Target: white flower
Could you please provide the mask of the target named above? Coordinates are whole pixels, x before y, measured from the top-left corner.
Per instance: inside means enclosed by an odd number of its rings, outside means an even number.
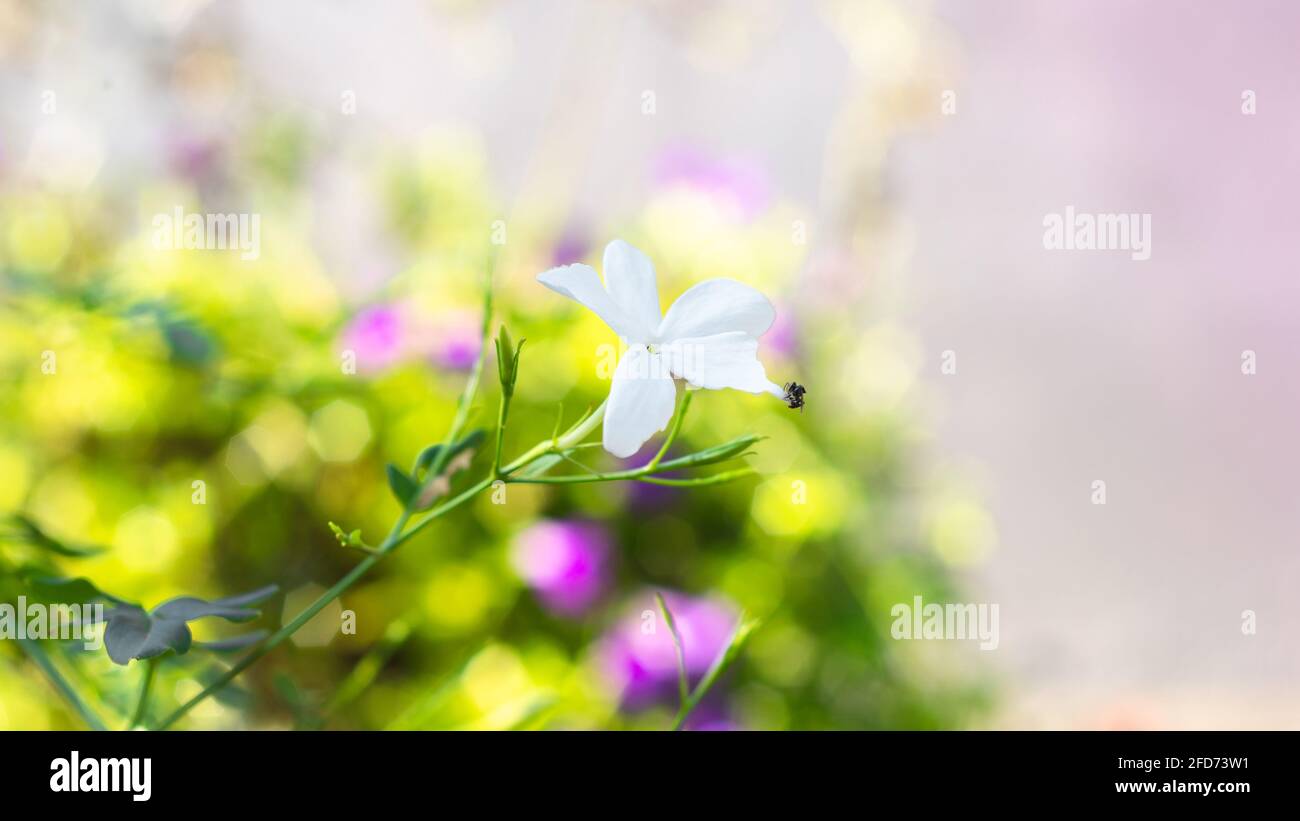
[[[681,379],[694,387],[712,389],[732,388],[751,393],[769,393],[782,398],[784,389],[767,379],[763,366],[756,357],[758,338],[768,330],[776,317],[774,307],[758,290],[737,281],[719,278],[703,281],[684,292],[661,318],[654,266],[644,254],[620,239],[609,243],[604,254],[604,284],[593,267],[580,263],[551,269],[536,277],[547,287],[586,306],[604,320],[629,346],[615,369],[604,418],[603,447],[619,458],[631,456],[650,438],[669,424],[676,404],[675,379]]]

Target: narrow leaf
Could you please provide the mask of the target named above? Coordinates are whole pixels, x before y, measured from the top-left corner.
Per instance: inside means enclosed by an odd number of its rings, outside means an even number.
[[[44,551],[71,558],[80,558],[98,555],[105,552],[106,548],[94,545],[70,545],[48,535],[30,518],[22,514],[10,514],[7,518],[17,530],[6,536],[10,539],[24,543]]]
[[[412,478],[390,463],[387,467],[387,476],[390,488],[395,498],[405,507],[409,506],[418,488],[416,484]]]
[[[262,603],[280,591],[277,584],[270,584],[247,593],[221,598],[213,601],[213,604],[224,606],[246,607]],[[358,530],[353,533],[359,534]]]
[[[204,642],[194,642],[194,647],[207,651],[220,653],[237,651],[252,646],[263,640],[270,633],[265,630],[259,630],[229,638]]]
[[[759,620],[745,620],[743,618],[725,649],[716,657],[714,662],[691,694],[689,699],[680,711],[674,722],[673,729],[678,730],[683,726],[690,713],[704,698],[717,681],[729,668],[739,656],[752,633],[760,626]]]
[[[70,579],[50,577],[38,577],[30,580],[30,593],[36,598],[49,602],[53,601],[70,604],[86,604],[98,601],[103,601],[118,605],[130,605],[131,603],[103,591],[87,578],[79,577]]]
[[[425,448],[418,456],[414,466],[413,473],[417,476],[429,470],[434,463],[442,449],[442,443],[436,443]]]
[[[682,640],[669,607],[661,594],[656,592],[655,597],[664,620],[670,632],[675,649],[678,674],[679,696],[679,704],[681,709],[685,709],[689,695],[689,684]]]
[[[248,621],[256,618],[260,615],[259,610],[220,603],[219,601],[210,602],[196,597],[180,597],[168,601],[155,608],[151,614],[155,619],[184,621],[189,621],[209,617],[217,617],[236,622]]]

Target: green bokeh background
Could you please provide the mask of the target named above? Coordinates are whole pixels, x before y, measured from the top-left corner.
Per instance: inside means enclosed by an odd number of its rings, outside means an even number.
[[[498,319],[527,342],[505,447],[511,455],[550,435],[559,402],[571,417],[604,398],[617,339],[595,316],[535,284],[565,238],[570,216],[541,193],[527,207],[495,195],[490,159],[472,132],[456,124],[435,126],[415,145],[389,145],[363,160],[335,156],[327,131],[291,112],[252,111],[232,124],[222,152],[200,179],[180,172],[99,182],[78,193],[11,179],[0,189],[0,511],[24,513],[57,538],[108,547],[100,557],[56,560],[61,571],[148,606],[184,593],[216,598],[274,582],[284,590],[254,626],[275,628],[354,566],[360,556],[335,542],[328,521],[380,540],[399,512],[383,478],[385,463],[408,464],[447,429],[466,375],[414,354],[384,368],[345,372],[342,353],[347,326],[367,305],[400,305],[434,329],[478,312],[482,277],[492,273]],[[664,304],[701,279],[724,275],[754,285],[776,301],[794,344],[760,349],[770,376],[809,385],[808,408],[796,414],[768,397],[709,391],[696,396],[678,447],[684,452],[751,432],[766,436],[749,460],[760,476],[727,485],[679,491],[654,508],[633,504],[627,484],[509,488],[505,505],[484,496],[427,529],[341,598],[341,609],[355,613],[356,634],[342,634],[333,608],[183,720],[184,727],[656,728],[669,725],[675,704],[625,711],[596,658],[600,637],[662,589],[715,598],[763,620],[742,658],[718,688],[718,708],[731,726],[746,728],[938,728],[978,725],[992,701],[992,683],[967,643],[891,641],[889,610],[897,602],[963,600],[952,575],[988,550],[993,530],[980,505],[926,468],[925,410],[911,391],[916,360],[907,335],[887,321],[869,321],[872,289],[822,282],[838,299],[807,300],[808,247],[791,238],[798,210],[777,195],[754,216],[739,219],[696,190],[654,190],[636,210],[586,222],[583,260],[599,268],[604,241],[624,237],[655,260]],[[617,553],[615,586],[603,605],[577,620],[551,616],[519,579],[509,557],[514,538],[539,519],[597,520],[608,529]],[[342,288],[316,248],[323,226],[313,208],[312,170],[351,161],[384,207],[371,216],[401,249],[382,290],[359,299]],[[236,251],[158,251],[150,219],[179,205],[189,212],[240,210],[261,215],[261,256],[245,262]],[[0,728],[79,728],[81,722],[13,641],[0,642]],[[48,645],[57,665],[113,727],[124,723],[139,685],[141,664],[120,667],[67,641]],[[167,713],[231,662],[196,652],[160,662],[152,713]],[[491,359],[470,425],[492,427],[497,395]],[[375,675],[339,704],[338,688],[361,662]],[[849,256],[834,276],[860,281],[864,266]],[[458,485],[483,474],[491,455],[480,451]],[[224,624],[197,624],[199,639],[231,634]],[[31,553],[22,543],[0,545],[11,564]],[[10,576],[5,601],[22,591]]]

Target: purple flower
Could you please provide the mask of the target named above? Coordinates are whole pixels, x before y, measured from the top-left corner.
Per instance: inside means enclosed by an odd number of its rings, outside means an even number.
[[[544,607],[556,614],[570,617],[582,614],[601,598],[609,584],[610,549],[608,536],[602,527],[588,522],[552,520],[538,523],[522,532],[515,538],[512,556],[513,563],[520,576],[534,592]]]
[[[431,356],[436,363],[445,368],[455,370],[470,370],[477,359],[482,342],[480,320],[469,312],[451,312],[443,316],[437,321],[432,330]]]
[[[218,167],[222,153],[222,145],[216,140],[198,136],[182,136],[174,138],[168,148],[168,157],[171,168],[180,175],[190,180],[204,180]]]
[[[671,507],[677,502],[681,494],[680,489],[670,486],[634,481],[626,483],[627,505],[634,510],[642,513]],[[648,461],[650,457],[639,457],[635,456],[617,460],[620,469],[632,469],[639,468]],[[668,461],[682,454],[675,448],[670,448],[663,461]],[[678,476],[678,472],[670,471],[659,475],[665,478],[674,478]]]
[[[587,254],[589,247],[586,236],[577,229],[572,227],[565,230],[552,250],[552,266],[560,266],[580,262]]]
[[[616,624],[602,640],[599,653],[603,670],[621,695],[625,707],[635,709],[657,700],[676,697],[677,661],[672,636],[661,616],[652,593],[644,593],[636,598],[638,607],[632,614]],[[671,592],[664,596],[681,636],[686,669],[693,684],[698,681],[728,644],[737,626],[737,614],[729,603],[715,598],[698,598]]]
[[[718,700],[714,698],[716,691],[712,691],[690,715],[684,725],[686,730],[715,732],[720,731],[739,731],[745,729],[741,724],[734,720],[722,706]]]
[[[792,313],[787,306],[778,306],[774,323],[763,338],[763,342],[773,350],[778,352],[787,357],[796,355],[798,351],[798,344],[795,321]]]
[[[380,305],[362,310],[352,320],[342,334],[342,348],[355,352],[358,366],[364,370],[380,370],[393,364],[402,357],[405,332],[405,324],[397,307]]]
[[[677,146],[664,151],[655,162],[654,177],[656,185],[666,188],[684,186],[704,194],[743,220],[751,220],[766,208],[770,199],[770,188],[766,175],[758,164],[735,158],[721,160],[710,157],[689,146]]]

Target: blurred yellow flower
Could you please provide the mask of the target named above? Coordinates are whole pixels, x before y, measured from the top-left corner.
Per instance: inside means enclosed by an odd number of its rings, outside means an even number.
[[[309,445],[324,462],[351,462],[363,453],[371,438],[371,430],[369,418],[364,408],[345,400],[333,400],[312,414],[307,436]]]

